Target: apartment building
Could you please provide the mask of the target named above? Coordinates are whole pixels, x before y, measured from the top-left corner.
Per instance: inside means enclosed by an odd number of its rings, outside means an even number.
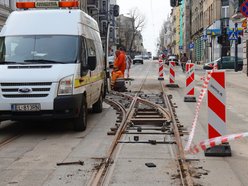
[[[4,25],[6,20],[8,16],[12,10],[12,8],[14,8],[13,0],[12,1],[10,0],[0,0],[0,30],[2,29],[3,25]]]
[[[194,44],[194,48],[193,48],[191,57],[192,61],[193,62],[197,63],[201,63],[203,62],[204,52],[204,48],[203,32],[204,28],[203,23],[203,0],[192,0],[191,3],[191,39]]]
[[[180,7],[174,7],[172,10],[171,16],[172,18],[172,42],[171,44],[172,54],[180,54],[179,46],[180,42]]]

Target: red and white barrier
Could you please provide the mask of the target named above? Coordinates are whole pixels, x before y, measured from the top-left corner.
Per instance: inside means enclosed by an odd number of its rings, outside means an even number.
[[[159,75],[158,80],[164,80],[163,74],[164,72],[164,67],[163,60],[161,59],[159,59]]]
[[[169,78],[169,82],[170,84],[174,84],[175,82],[175,65],[176,65],[174,61],[170,61],[169,64],[170,73]]]
[[[226,103],[225,82],[225,71],[217,71],[212,73],[212,77],[210,80],[208,88],[208,133],[209,139],[217,137],[226,135]]]
[[[185,147],[185,151],[188,151],[192,143],[194,136],[197,122],[199,115],[200,107],[202,103],[204,97],[207,91],[207,88],[213,72],[217,69],[217,66],[215,66],[211,71],[206,74],[206,78],[204,78],[204,82],[202,86],[202,88],[200,92],[200,95],[199,95],[195,110],[195,114],[192,124],[191,130],[189,136],[188,141]]]
[[[194,89],[195,83],[195,64],[193,63],[186,63],[186,96],[184,97],[184,101],[187,102],[196,102],[195,93],[195,87]]]
[[[196,154],[200,152],[200,151],[204,151],[209,148],[212,147],[214,147],[223,144],[228,143],[228,142],[243,138],[248,137],[248,132],[244,132],[246,133],[232,134],[224,136],[221,136],[214,138],[209,139],[202,141],[197,145],[190,146],[190,148],[184,152],[187,154]]]

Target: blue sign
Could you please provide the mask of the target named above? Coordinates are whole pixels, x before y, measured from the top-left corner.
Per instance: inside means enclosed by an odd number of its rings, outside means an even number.
[[[238,40],[238,33],[234,31],[230,32],[229,31],[228,38],[230,40],[234,40],[234,41]]]
[[[194,47],[194,43],[190,43],[189,45],[189,49],[193,49]]]
[[[208,39],[207,35],[202,35],[202,36],[201,40],[205,41],[209,40]]]
[[[183,50],[183,46],[179,46],[179,49],[182,50]]]

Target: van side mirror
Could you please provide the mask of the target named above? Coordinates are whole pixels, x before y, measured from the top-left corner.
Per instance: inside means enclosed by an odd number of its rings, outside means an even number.
[[[96,69],[97,59],[96,61],[96,56],[89,56],[88,59],[88,66],[89,70],[91,70],[92,71]]]

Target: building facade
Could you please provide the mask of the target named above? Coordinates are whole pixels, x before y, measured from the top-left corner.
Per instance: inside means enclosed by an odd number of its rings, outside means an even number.
[[[15,6],[13,0],[12,1],[10,0],[0,0],[0,29],[2,29],[3,25],[4,25],[7,18],[12,10],[12,8],[13,10]]]
[[[197,63],[203,63],[204,52],[204,48],[203,32],[204,29],[203,24],[203,0],[192,0],[191,3],[191,40],[194,44],[194,48],[192,50],[191,56],[192,62]]]

